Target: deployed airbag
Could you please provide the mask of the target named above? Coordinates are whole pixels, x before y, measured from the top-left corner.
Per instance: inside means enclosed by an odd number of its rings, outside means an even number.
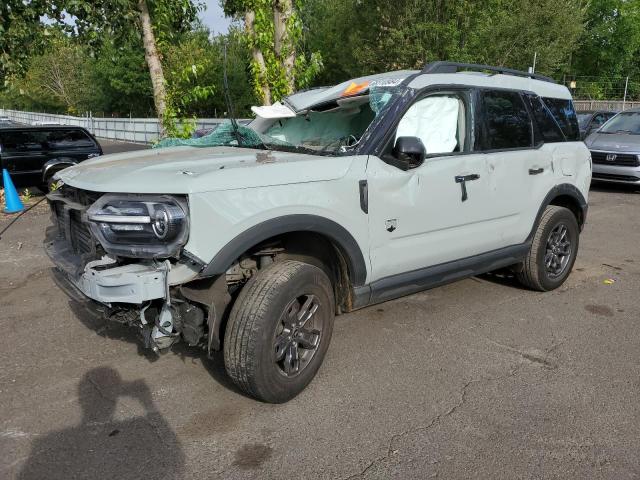
[[[458,98],[443,96],[431,96],[419,101],[411,106],[400,122],[397,129],[396,138],[404,136],[411,136],[420,138],[425,146],[427,154],[444,153],[454,152],[458,142],[457,133],[459,110],[461,106]]]

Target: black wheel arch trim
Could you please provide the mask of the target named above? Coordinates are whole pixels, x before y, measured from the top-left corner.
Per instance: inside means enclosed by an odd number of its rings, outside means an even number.
[[[294,214],[275,218],[255,225],[241,233],[223,247],[205,267],[201,274],[202,277],[224,274],[232,264],[236,260],[245,252],[256,245],[270,238],[287,233],[298,232],[314,232],[325,236],[333,242],[344,254],[349,270],[351,281],[354,286],[363,286],[366,280],[367,270],[364,256],[358,244],[354,238],[344,227],[333,221],[321,216],[306,214]]]
[[[538,211],[535,222],[529,235],[526,242],[530,242],[534,236],[546,207],[552,204],[553,200],[561,196],[568,196],[577,202],[582,214],[582,219],[578,219],[578,223],[581,230],[586,220],[588,209],[588,203],[584,196],[577,187],[571,184],[565,183],[557,185],[548,192],[543,201]]]
[[[73,158],[67,157],[59,157],[50,160],[45,163],[42,168],[42,180],[46,181],[48,172],[49,173],[53,167],[54,168],[58,167],[62,165],[71,166],[75,165],[79,162]],[[55,174],[58,170],[54,170]]]

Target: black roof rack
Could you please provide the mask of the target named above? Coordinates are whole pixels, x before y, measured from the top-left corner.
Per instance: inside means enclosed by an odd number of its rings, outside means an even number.
[[[461,71],[476,71],[480,72],[485,71],[493,72],[503,74],[529,78],[552,83],[557,83],[552,79],[542,75],[522,71],[503,67],[499,67],[479,64],[472,64],[442,61],[436,61],[426,65],[421,72],[422,74],[445,73],[455,73]]]

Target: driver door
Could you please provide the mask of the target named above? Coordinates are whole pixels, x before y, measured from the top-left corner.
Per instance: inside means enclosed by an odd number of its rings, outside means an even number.
[[[435,93],[418,99],[404,114],[390,137],[381,157],[369,156],[367,171],[369,210],[370,254],[373,281],[411,272],[479,254],[498,248],[500,233],[492,207],[490,168],[485,154],[471,152],[472,116],[470,106],[471,92],[461,90],[448,93]],[[417,167],[405,170],[393,165],[393,146],[399,136],[419,137],[426,149],[426,159]]]

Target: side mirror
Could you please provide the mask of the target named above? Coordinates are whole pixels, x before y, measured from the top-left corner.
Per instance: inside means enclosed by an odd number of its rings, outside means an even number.
[[[426,155],[426,149],[421,139],[417,137],[406,136],[404,137],[398,137],[394,146],[392,153],[395,158],[401,163],[401,168],[406,170],[417,167],[423,163]]]

